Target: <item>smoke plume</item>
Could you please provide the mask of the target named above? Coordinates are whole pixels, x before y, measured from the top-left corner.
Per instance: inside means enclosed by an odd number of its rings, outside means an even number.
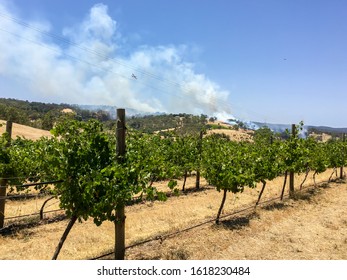
[[[60,37],[52,36],[50,24],[46,22],[23,22],[5,6],[0,4],[0,78],[7,83],[6,89],[15,84],[30,93],[33,98],[46,102],[59,102],[75,104],[114,105],[120,107],[127,107],[146,112],[169,112],[176,113],[180,112],[212,115],[223,119],[232,118],[230,110],[226,105],[228,102],[229,92],[220,88],[217,84],[203,74],[196,73],[194,64],[183,59],[189,54],[189,46],[183,45],[167,45],[153,46],[143,45],[135,48],[130,53],[124,50],[126,37],[119,32],[117,22],[108,15],[107,6],[100,4],[94,5],[81,23],[77,25],[64,28]]]

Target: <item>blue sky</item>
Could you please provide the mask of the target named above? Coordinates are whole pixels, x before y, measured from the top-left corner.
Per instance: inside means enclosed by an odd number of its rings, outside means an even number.
[[[297,123],[302,120],[307,124],[347,127],[347,1],[343,0],[213,0],[151,0],[85,1],[0,0],[0,96],[46,102],[89,104],[106,104],[129,107],[150,112],[163,111],[214,115],[223,118],[234,116],[247,120],[263,121],[271,123]]]

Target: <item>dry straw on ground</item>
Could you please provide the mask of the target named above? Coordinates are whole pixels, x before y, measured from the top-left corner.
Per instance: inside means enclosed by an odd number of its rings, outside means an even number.
[[[15,123],[13,123],[12,134],[12,138],[21,137],[32,140],[37,140],[42,136],[46,137],[50,137],[52,136],[50,132],[48,131],[35,128]],[[6,131],[6,122],[2,120],[0,120],[0,124],[4,124],[0,128],[0,135]]]
[[[347,191],[347,185],[333,184],[329,188],[316,190],[303,200],[291,201],[276,204],[272,207],[267,207],[259,209],[253,214],[225,220],[221,226],[207,226],[201,229],[193,230],[171,239],[165,240],[162,244],[154,243],[128,251],[128,258],[133,259],[256,259],[307,259],[311,260],[324,259],[347,259],[347,217],[346,213]]]
[[[331,259],[346,259],[347,220],[345,213],[347,197],[346,184],[333,184],[328,188],[318,188],[312,195],[302,196],[305,199],[291,200],[266,208],[259,207],[255,214],[250,212],[244,213],[237,218],[230,217],[218,227],[212,223],[165,240],[152,242],[126,251],[126,259]],[[171,198],[165,202],[148,202],[127,207],[126,212],[126,244],[128,245],[157,235],[175,231],[215,217],[222,195],[213,189]],[[68,222],[64,220],[30,228],[22,229],[9,235],[0,237],[1,259],[50,259]],[[114,242],[114,224],[107,222],[98,227],[89,220],[75,225],[67,239],[61,252],[60,259],[85,259],[94,257],[113,250]],[[229,194],[225,207],[224,213],[229,213],[255,202],[261,186],[256,189],[246,189],[244,193],[237,196]],[[280,195],[283,177],[268,183],[263,200]],[[20,207],[20,201],[12,201],[7,210]],[[317,179],[325,180],[332,172],[326,172]],[[188,187],[194,187],[194,178],[188,178]],[[299,183],[299,176],[295,177]],[[39,202],[31,201],[35,205]]]

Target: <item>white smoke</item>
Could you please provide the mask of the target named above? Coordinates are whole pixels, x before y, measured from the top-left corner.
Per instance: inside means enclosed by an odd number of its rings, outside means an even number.
[[[188,62],[183,59],[190,51],[187,45],[151,46],[145,45],[138,47],[128,55],[121,55],[127,52],[122,50],[125,37],[117,30],[117,22],[109,16],[107,6],[100,4],[93,6],[89,13],[79,25],[64,28],[62,32],[63,37],[55,37],[50,34],[50,24],[39,22],[30,22],[28,27],[15,20],[17,16],[9,11],[4,5],[0,4],[0,77],[20,83],[22,87],[39,97],[43,101],[60,102],[78,104],[111,105],[127,107],[146,112],[169,112],[176,113],[180,112],[213,115],[223,119],[233,118],[227,105],[229,92],[221,89],[218,85],[209,79],[205,75],[196,73],[194,64]]]

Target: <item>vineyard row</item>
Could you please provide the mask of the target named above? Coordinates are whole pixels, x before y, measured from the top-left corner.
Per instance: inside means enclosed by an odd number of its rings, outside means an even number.
[[[258,204],[268,182],[281,175],[285,177],[282,192],[283,197],[288,176],[290,197],[294,194],[294,173],[307,173],[313,170],[313,177],[329,168],[340,169],[340,176],[344,175],[342,167],[346,165],[346,142],[342,140],[332,140],[326,143],[319,142],[312,138],[302,139],[299,135],[302,124],[293,127],[285,141],[269,131],[256,137],[252,141],[236,142],[223,135],[214,134],[203,137],[203,133],[186,135],[173,134],[164,136],[156,134],[146,134],[126,129],[125,122],[125,111],[119,108],[116,135],[104,130],[102,124],[96,121],[80,122],[73,120],[66,120],[57,124],[52,131],[53,137],[34,141],[18,138],[10,142],[9,132],[0,138],[2,148],[0,152],[0,176],[4,178],[16,178],[11,180],[1,179],[0,186],[9,186],[10,192],[15,189],[21,191],[27,183],[37,183],[37,178],[43,181],[61,180],[52,190],[53,195],[60,200],[60,206],[71,219],[53,258],[56,259],[63,243],[76,220],[86,220],[91,217],[97,226],[108,220],[114,222],[116,231],[115,252],[115,259],[124,259],[125,246],[124,242],[125,238],[124,226],[125,222],[124,207],[137,195],[143,198],[165,200],[167,196],[165,192],[154,187],[153,183],[159,180],[168,180],[168,188],[174,193],[179,194],[176,178],[184,178],[183,191],[187,176],[193,172],[197,174],[196,185],[198,189],[200,174],[211,185],[224,194],[215,220],[218,225],[228,192],[241,193],[246,187],[255,188],[257,183],[262,183],[262,189],[258,198]],[[0,200],[0,228],[3,227],[4,200]],[[6,197],[6,188],[0,188],[0,197]],[[34,187],[39,191],[43,184]]]

